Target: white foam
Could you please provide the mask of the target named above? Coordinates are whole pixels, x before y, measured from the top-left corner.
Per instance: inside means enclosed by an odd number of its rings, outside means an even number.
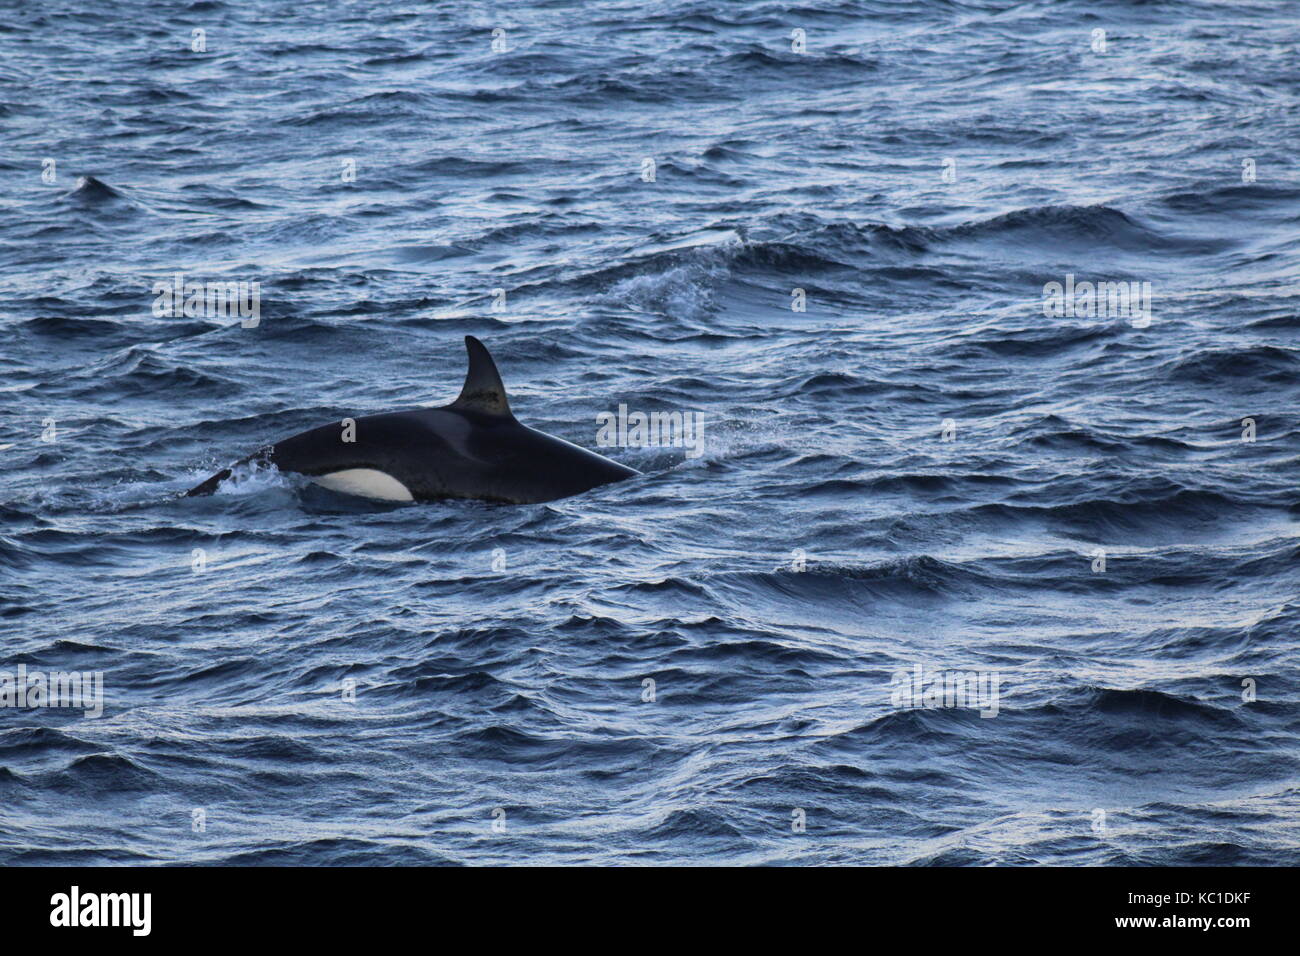
[[[214,493],[226,495],[253,495],[275,488],[292,488],[292,483],[289,477],[280,472],[275,466],[254,460],[232,466],[232,474],[220,483]]]

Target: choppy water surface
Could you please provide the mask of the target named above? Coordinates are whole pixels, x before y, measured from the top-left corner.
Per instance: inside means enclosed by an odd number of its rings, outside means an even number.
[[[292,863],[565,862],[1238,864],[1300,861],[1297,624],[1300,447],[1298,18],[1292,4],[1057,2],[548,2],[411,6],[200,2],[175,8],[128,2],[5,4],[0,21],[0,436],[4,465],[0,534],[1,669],[102,671],[106,712],[0,709],[0,858],[11,863]],[[461,385],[467,332],[493,349],[521,420],[591,448],[599,412],[618,408],[702,412],[707,450],[610,448],[643,476],[564,501],[532,506],[366,504],[276,475],[247,479],[206,500],[177,493],[259,445],[329,420],[452,399]],[[1000,674],[999,714],[893,706],[891,676],[914,667]],[[261,322],[152,314],[154,282],[188,278],[260,282]],[[1043,286],[1065,280],[1151,282],[1152,319],[1044,314]]]

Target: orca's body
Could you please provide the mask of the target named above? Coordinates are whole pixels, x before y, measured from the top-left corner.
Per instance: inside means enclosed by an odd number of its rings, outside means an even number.
[[[470,364],[461,397],[447,406],[377,414],[311,429],[262,449],[240,462],[273,465],[282,471],[301,474],[335,491],[394,501],[430,501],[455,498],[517,504],[543,502],[566,497],[638,474],[635,470],[518,422],[511,413],[503,384],[488,350],[473,336],[465,336]],[[188,492],[189,496],[210,494],[233,473],[228,467]]]

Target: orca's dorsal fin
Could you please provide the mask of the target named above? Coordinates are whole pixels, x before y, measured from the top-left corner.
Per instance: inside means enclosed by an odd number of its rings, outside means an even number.
[[[493,359],[485,346],[475,337],[466,334],[465,339],[468,355],[468,368],[466,378],[460,396],[449,406],[456,409],[512,417],[505,389]]]

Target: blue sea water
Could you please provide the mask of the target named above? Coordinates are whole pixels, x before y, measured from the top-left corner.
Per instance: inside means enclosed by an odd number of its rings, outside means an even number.
[[[0,707],[0,859],[6,863],[1289,864],[1300,862],[1300,507],[1300,47],[1300,14],[1291,3],[808,0],[407,4],[86,1],[0,4],[0,636],[0,670],[102,672],[105,712]],[[492,348],[521,421],[591,448],[603,410],[677,410],[704,415],[704,454],[671,447],[602,449],[642,476],[541,506],[367,503],[272,473],[247,477],[202,500],[178,494],[258,446],[333,419],[451,400],[464,377],[466,333]],[[260,320],[154,315],[154,283],[186,278],[260,283]],[[923,669],[999,675],[998,711],[898,706],[894,675]],[[1151,317],[1044,314],[1044,287],[1067,280],[1151,283]]]

